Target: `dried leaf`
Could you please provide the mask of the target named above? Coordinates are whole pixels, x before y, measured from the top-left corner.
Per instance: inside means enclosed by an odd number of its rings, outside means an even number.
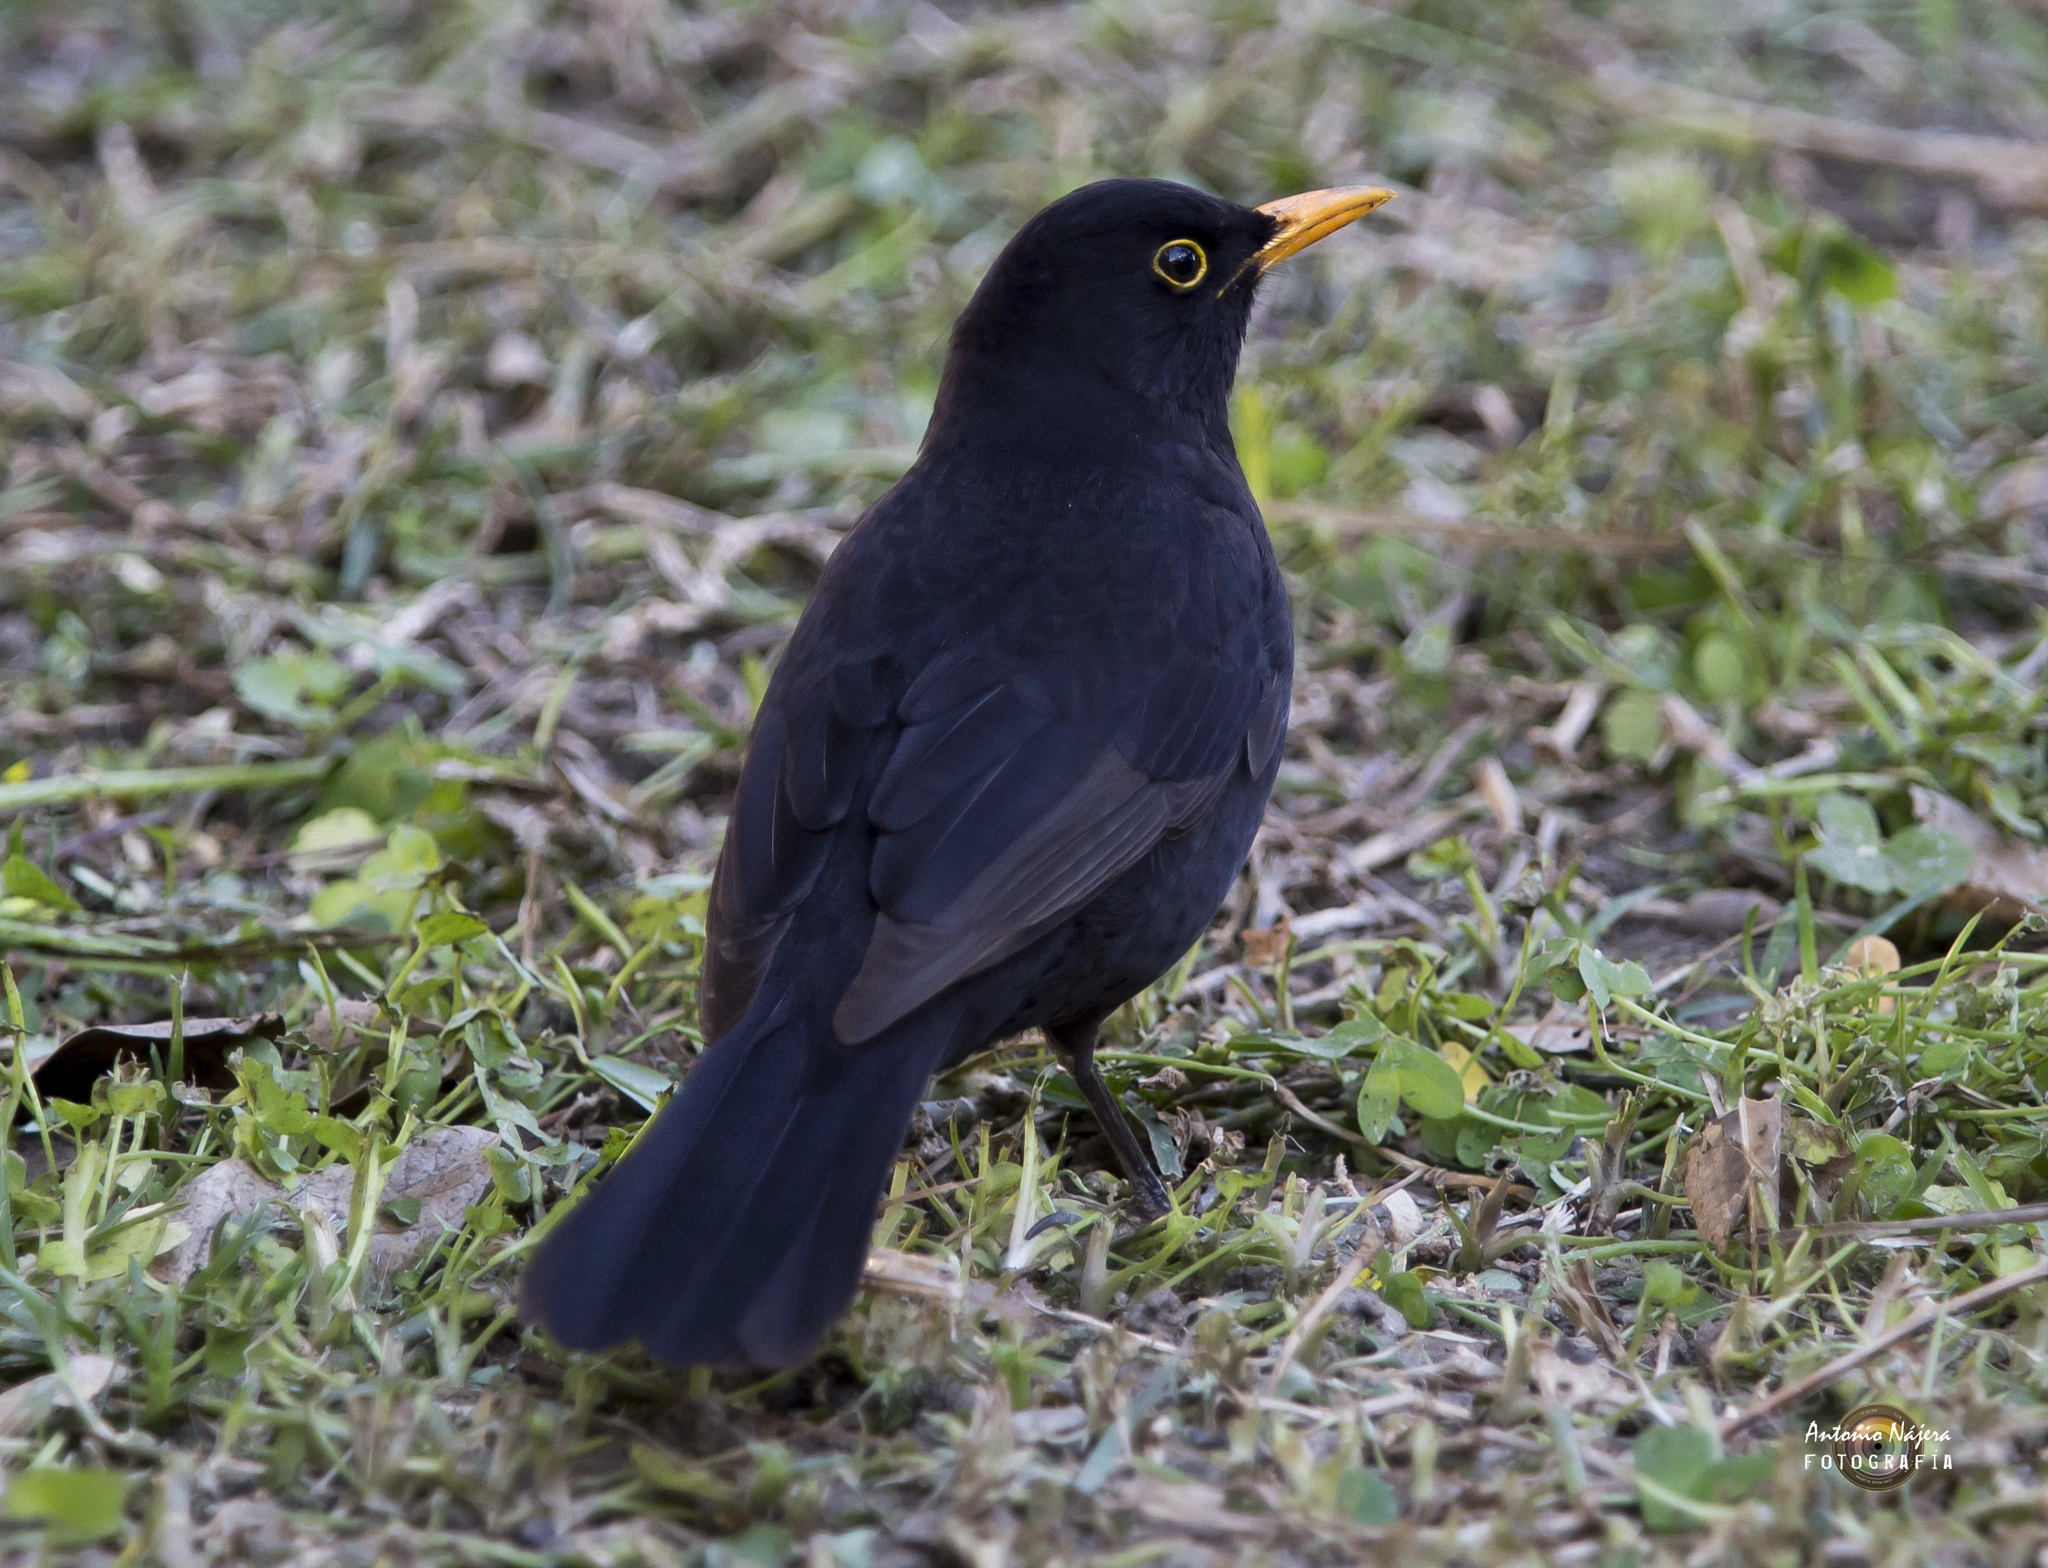
[[[331,1008],[320,1004],[306,1021],[304,1031],[311,1046],[322,1051],[331,1051],[348,1044],[356,1034],[378,1029],[380,1009],[376,1001],[337,998]]]
[[[1755,1231],[1775,1227],[1784,1122],[1783,1104],[1777,1100],[1744,1099],[1734,1108],[1701,1130],[1686,1158],[1682,1185],[1701,1237],[1717,1252],[1725,1249],[1739,1226]]]
[[[1245,930],[1241,936],[1247,966],[1260,969],[1269,968],[1284,960],[1292,937],[1289,922],[1283,917],[1270,927]]]
[[[207,1169],[171,1200],[189,1234],[170,1250],[157,1258],[149,1273],[177,1287],[184,1286],[209,1258],[215,1231],[222,1221],[238,1222],[265,1205],[283,1206],[286,1193],[240,1158],[229,1158]]]
[[[382,1196],[376,1232],[370,1242],[369,1261],[372,1272],[381,1280],[403,1269],[445,1230],[461,1226],[466,1208],[481,1199],[492,1182],[486,1151],[499,1146],[496,1132],[470,1125],[427,1130],[407,1144],[391,1165]],[[339,1162],[307,1179],[294,1190],[291,1200],[303,1210],[317,1211],[339,1237],[346,1234],[354,1182],[354,1169]],[[418,1215],[412,1224],[402,1226],[388,1213],[393,1204],[418,1200]]]
[[[1589,1265],[1581,1258],[1553,1277],[1552,1296],[1579,1332],[1599,1346],[1612,1363],[1624,1360],[1625,1349],[1622,1336],[1600,1295]]]
[[[1542,1020],[1504,1025],[1506,1032],[1538,1052],[1555,1055],[1572,1054],[1590,1049],[1591,1040],[1589,1028],[1582,1014],[1555,1007]]]
[[[1743,1098],[1737,1108],[1748,1166],[1750,1222],[1753,1232],[1776,1229],[1785,1117],[1784,1103],[1776,1098],[1759,1100]]]
[[[112,1358],[96,1355],[72,1355],[64,1372],[47,1373],[0,1393],[0,1437],[10,1437],[35,1430],[61,1402],[82,1408],[89,1407],[116,1377],[120,1364]]]
[[[2048,850],[2002,833],[1952,797],[1915,785],[1910,791],[1916,821],[1960,841],[1971,852],[1967,878],[1950,896],[1950,902],[1971,913],[1982,912],[1990,922],[2007,925],[2015,924],[2029,912],[2048,913]]]
[[[94,1084],[124,1056],[146,1063],[152,1049],[167,1057],[173,1028],[169,1021],[142,1024],[93,1026],[71,1036],[35,1066],[33,1073],[40,1094],[82,1102],[90,1099]],[[249,1017],[188,1018],[183,1021],[185,1081],[216,1090],[233,1088],[235,1079],[226,1062],[230,1051],[255,1039],[276,1040],[285,1030],[279,1014],[268,1013]]]
[[[401,1270],[445,1230],[461,1226],[466,1208],[480,1199],[492,1181],[485,1151],[498,1145],[496,1133],[480,1127],[458,1126],[428,1130],[413,1140],[393,1161],[382,1196],[382,1210],[417,1200],[417,1218],[406,1226],[381,1211],[369,1252],[370,1268],[381,1279]],[[346,1234],[355,1177],[353,1166],[338,1161],[287,1192],[238,1159],[229,1159],[209,1169],[179,1195],[180,1218],[192,1234],[158,1260],[151,1273],[175,1285],[184,1285],[209,1257],[213,1234],[221,1220],[238,1221],[265,1204],[294,1207],[316,1217],[338,1237]]]

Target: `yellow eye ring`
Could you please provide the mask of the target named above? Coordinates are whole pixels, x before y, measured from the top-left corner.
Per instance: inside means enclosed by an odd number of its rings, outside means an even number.
[[[1188,293],[1200,284],[1208,272],[1208,259],[1202,246],[1190,239],[1183,238],[1170,241],[1160,247],[1152,261],[1152,271],[1175,292]]]

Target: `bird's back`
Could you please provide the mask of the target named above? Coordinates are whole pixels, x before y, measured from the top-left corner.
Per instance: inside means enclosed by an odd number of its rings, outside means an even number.
[[[826,924],[850,946],[891,909],[892,870],[914,854],[924,897],[909,913],[931,916],[933,899],[960,891],[1059,803],[1105,754],[1120,758],[1170,786],[1226,777],[1262,707],[1273,738],[1291,677],[1292,641],[1287,599],[1264,526],[1231,453],[1193,445],[1156,448],[1145,463],[1100,468],[982,452],[918,464],[853,530],[833,555],[763,699],[711,901],[703,995],[705,1036],[716,1039],[743,1014],[782,935],[799,916]],[[830,843],[869,859],[868,883],[835,881],[833,899],[821,901],[815,876]],[[976,782],[984,788],[954,833],[918,832],[949,796]],[[785,781],[820,777],[820,763],[846,793],[845,801],[792,802]],[[853,796],[865,771],[883,788],[883,805]],[[1241,860],[1246,843],[1216,851]]]

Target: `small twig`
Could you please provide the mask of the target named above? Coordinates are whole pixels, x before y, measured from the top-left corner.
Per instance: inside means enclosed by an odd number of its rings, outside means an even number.
[[[1345,1128],[1313,1111],[1285,1084],[1275,1080],[1272,1086],[1273,1094],[1289,1111],[1312,1126],[1332,1137],[1383,1153],[1359,1133]]]
[[[2048,1221],[2048,1201],[1998,1210],[1980,1210],[1894,1221],[1847,1221],[1807,1227],[1788,1227],[1777,1232],[1777,1239],[1789,1245],[1805,1235],[1818,1239],[1837,1238],[1875,1239],[1897,1236],[1981,1231],[2004,1226]]]
[[[2048,1279],[2048,1260],[2008,1276],[1997,1279],[1955,1298],[1931,1303],[1865,1344],[1756,1402],[1721,1424],[1720,1435],[1724,1442],[1844,1377],[1897,1344],[1915,1336],[1949,1314],[1961,1314],[1989,1304],[2013,1292]]]
[[[1262,1391],[1267,1399],[1276,1396],[1285,1373],[1301,1346],[1356,1280],[1363,1270],[1383,1248],[1384,1242],[1376,1226],[1370,1226],[1336,1277],[1297,1320],[1283,1340]]]

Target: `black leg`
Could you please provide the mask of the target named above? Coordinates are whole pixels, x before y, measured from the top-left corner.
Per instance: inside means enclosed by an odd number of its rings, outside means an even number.
[[[1088,1101],[1133,1190],[1134,1205],[1142,1218],[1149,1221],[1163,1217],[1172,1210],[1166,1188],[1120,1105],[1094,1064],[1098,1019],[1083,1024],[1045,1031]]]

